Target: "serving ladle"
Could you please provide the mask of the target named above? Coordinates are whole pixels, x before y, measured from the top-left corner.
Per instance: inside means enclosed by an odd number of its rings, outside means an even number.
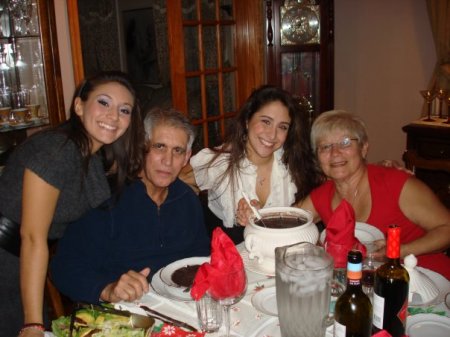
[[[262,217],[258,210],[252,205],[248,196],[245,192],[242,192],[242,194],[245,200],[249,206],[253,213],[256,219],[260,221],[264,226],[265,227],[267,227],[262,219]]]

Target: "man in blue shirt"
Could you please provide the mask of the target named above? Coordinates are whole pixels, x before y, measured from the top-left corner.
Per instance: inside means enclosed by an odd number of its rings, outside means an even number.
[[[94,303],[101,301],[115,302],[136,300],[149,291],[148,281],[154,273],[168,264],[183,258],[195,256],[208,256],[210,252],[210,241],[205,228],[202,209],[199,199],[192,189],[178,178],[179,173],[189,160],[195,135],[193,127],[187,118],[175,110],[154,109],[148,113],[144,121],[147,143],[147,149],[144,167],[139,178],[129,184],[121,194],[117,201],[112,199],[103,206],[89,212],[83,217],[69,226],[60,242],[50,267],[53,280],[59,290],[73,300]]]

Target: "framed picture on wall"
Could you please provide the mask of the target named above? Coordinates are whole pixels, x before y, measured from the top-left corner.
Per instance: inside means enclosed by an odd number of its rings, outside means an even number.
[[[157,47],[155,30],[153,18],[153,8],[143,8],[141,9],[126,10],[122,11],[123,33],[125,47],[126,65],[126,70],[135,81],[140,84],[147,84],[156,85],[161,84],[160,72],[157,55]]]

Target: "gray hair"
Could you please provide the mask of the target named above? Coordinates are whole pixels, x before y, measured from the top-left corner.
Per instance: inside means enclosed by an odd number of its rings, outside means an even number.
[[[368,142],[368,137],[365,123],[357,116],[343,110],[332,110],[320,114],[315,120],[312,126],[311,133],[311,145],[314,152],[316,152],[318,143],[322,137],[332,131],[339,130],[348,132],[350,137],[357,138],[360,145],[362,145]]]
[[[146,115],[144,121],[144,125],[146,137],[145,138],[148,142],[152,136],[153,128],[160,125],[165,125],[181,129],[185,131],[188,136],[187,151],[191,150],[193,143],[195,139],[195,128],[190,122],[188,118],[180,112],[172,108],[162,109],[164,108],[152,108]]]

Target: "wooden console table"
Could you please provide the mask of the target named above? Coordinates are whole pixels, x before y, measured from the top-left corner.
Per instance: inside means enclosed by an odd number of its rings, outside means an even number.
[[[446,206],[450,209],[450,124],[443,124],[444,119],[433,122],[416,121],[407,125],[402,128],[407,135],[407,146],[404,154],[403,159],[407,168],[415,172],[416,176],[427,184],[439,197]]]

